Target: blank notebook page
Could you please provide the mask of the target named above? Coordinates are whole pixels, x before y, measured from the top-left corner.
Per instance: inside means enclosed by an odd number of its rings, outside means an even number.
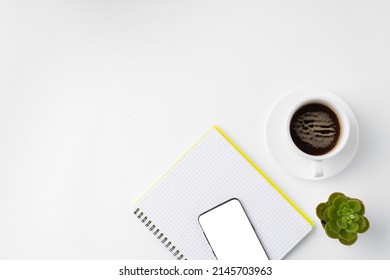
[[[215,259],[214,255],[203,233],[197,218],[202,213],[232,198],[239,199],[249,218],[270,259],[282,259],[312,228],[312,222],[268,180],[263,176],[261,172],[225,135],[218,127],[212,127],[182,158],[145,193],[135,204],[134,213],[145,226],[145,234],[154,234],[160,243],[172,252],[172,257],[180,259],[196,259],[200,260]],[[241,240],[232,240],[233,243]]]

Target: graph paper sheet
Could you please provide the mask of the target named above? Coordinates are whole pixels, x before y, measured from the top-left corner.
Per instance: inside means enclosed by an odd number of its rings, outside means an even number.
[[[133,212],[135,217],[143,224],[146,234],[154,234],[157,240],[171,252],[173,258],[199,260],[216,259],[203,233],[198,220],[200,214],[232,198],[239,199],[249,218],[270,259],[281,259],[307,234],[311,231],[313,224],[307,216],[275,185],[266,176],[218,127],[214,126],[196,143],[135,203]],[[231,242],[240,242],[238,239]]]

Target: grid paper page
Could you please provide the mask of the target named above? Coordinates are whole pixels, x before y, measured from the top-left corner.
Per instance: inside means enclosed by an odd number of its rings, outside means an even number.
[[[177,258],[196,259],[200,260],[215,259],[214,255],[203,233],[198,221],[198,215],[232,198],[239,199],[249,218],[270,259],[282,259],[312,228],[308,221],[242,156],[214,126],[208,133],[157,182],[135,206],[138,210],[136,215],[149,229]],[[240,242],[238,239],[231,242]]]

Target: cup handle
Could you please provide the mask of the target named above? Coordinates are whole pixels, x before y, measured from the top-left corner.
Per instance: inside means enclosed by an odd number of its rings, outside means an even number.
[[[315,160],[311,161],[311,166],[314,179],[315,178],[323,177],[324,173],[323,166],[323,164],[321,160]]]

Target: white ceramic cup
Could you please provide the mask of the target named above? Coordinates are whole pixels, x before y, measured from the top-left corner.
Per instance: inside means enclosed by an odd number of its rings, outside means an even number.
[[[347,143],[349,139],[350,133],[350,123],[347,115],[338,104],[331,99],[329,99],[323,96],[318,97],[314,96],[305,100],[301,100],[296,104],[294,104],[288,116],[286,124],[287,140],[292,149],[302,156],[310,160],[312,175],[314,178],[318,178],[323,177],[326,170],[324,170],[323,161],[330,158],[335,156],[340,153]],[[328,152],[322,155],[313,155],[306,153],[297,147],[293,140],[291,136],[290,129],[290,124],[294,113],[302,107],[308,104],[312,104],[313,103],[321,104],[330,108],[336,115],[338,119],[340,126],[340,134],[337,142],[335,146]]]

